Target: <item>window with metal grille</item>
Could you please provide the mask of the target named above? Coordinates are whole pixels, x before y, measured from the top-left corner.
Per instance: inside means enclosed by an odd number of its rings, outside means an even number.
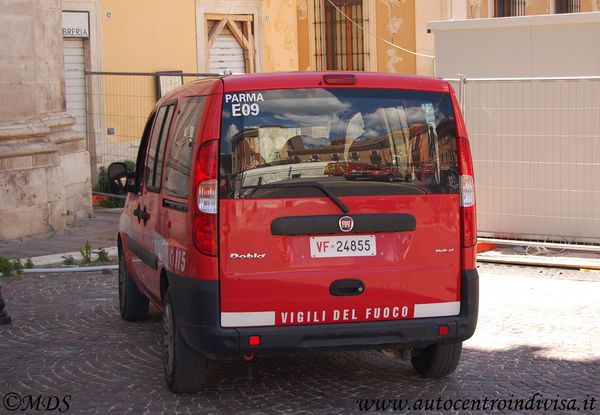
[[[556,12],[557,14],[562,13],[576,13],[580,12],[580,0],[556,0]]]
[[[495,5],[495,17],[521,16],[525,16],[525,0],[496,0]]]
[[[368,24],[363,12],[363,0],[314,0],[315,58],[317,70],[365,70],[366,46],[364,42],[363,31],[349,20],[350,19],[362,27]]]

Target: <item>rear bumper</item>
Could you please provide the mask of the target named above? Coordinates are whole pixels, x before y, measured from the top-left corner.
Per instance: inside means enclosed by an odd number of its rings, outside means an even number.
[[[479,281],[477,269],[463,271],[461,277],[461,307],[460,314],[455,316],[371,322],[291,326],[236,328],[220,328],[218,281],[195,280],[169,273],[169,282],[174,298],[174,307],[179,329],[186,342],[193,348],[212,358],[236,358],[247,353],[264,354],[280,354],[312,350],[327,350],[386,349],[408,347],[424,347],[435,343],[463,341],[471,337],[475,331],[478,313]],[[249,346],[249,336],[260,336],[261,342],[260,346]],[[449,327],[448,334],[444,336],[438,335],[438,328],[445,325]]]

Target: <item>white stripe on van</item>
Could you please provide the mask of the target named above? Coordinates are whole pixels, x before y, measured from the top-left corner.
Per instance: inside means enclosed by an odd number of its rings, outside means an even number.
[[[460,312],[460,301],[458,302],[430,303],[426,304],[415,304],[414,311],[414,318],[436,317],[443,316],[449,316],[458,315]]]
[[[221,312],[221,327],[240,327],[263,326],[275,326],[275,311],[268,311],[264,312]]]
[[[119,220],[119,230],[129,236],[133,235],[132,234],[132,227],[131,218],[127,215],[120,215]]]
[[[168,242],[162,235],[155,231],[154,232],[154,236],[153,240],[154,244],[154,252],[157,256],[159,260],[162,264],[167,265],[168,263],[168,257],[169,247]]]

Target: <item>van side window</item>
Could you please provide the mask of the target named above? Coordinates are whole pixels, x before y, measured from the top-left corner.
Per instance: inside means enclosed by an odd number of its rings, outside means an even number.
[[[175,124],[174,131],[169,150],[166,168],[165,191],[167,194],[187,199],[189,192],[190,177],[192,168],[194,146],[198,132],[198,126],[202,113],[206,97],[190,97],[184,99],[181,104],[179,113]]]
[[[164,154],[169,131],[173,114],[175,108],[175,104],[169,104],[162,107],[158,110],[148,149],[148,154],[146,160],[146,187],[151,191],[156,192],[160,191]]]
[[[144,166],[148,143],[149,142],[153,124],[155,119],[156,113],[152,112],[150,115],[146,123],[141,140],[136,160],[134,186],[135,184],[135,193],[137,194],[141,191],[143,180]]]

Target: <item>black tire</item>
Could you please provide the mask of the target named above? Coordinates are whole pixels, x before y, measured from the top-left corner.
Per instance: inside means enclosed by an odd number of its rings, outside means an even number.
[[[119,274],[118,278],[119,300],[120,313],[122,318],[127,321],[137,321],[145,319],[147,317],[149,306],[149,300],[138,288],[128,271],[124,255],[121,249],[119,249]]]
[[[163,306],[163,315],[162,319],[163,333],[163,364],[166,382],[170,390],[175,393],[181,393],[196,392],[204,385],[206,378],[207,360],[205,356],[189,347],[179,332],[177,325],[177,318],[174,311],[172,295],[170,289],[167,289]]]
[[[460,359],[462,348],[462,341],[457,343],[443,344],[441,343],[435,344],[424,349],[414,350],[411,362],[415,370],[420,374],[426,377],[442,377],[453,373],[457,367]]]

